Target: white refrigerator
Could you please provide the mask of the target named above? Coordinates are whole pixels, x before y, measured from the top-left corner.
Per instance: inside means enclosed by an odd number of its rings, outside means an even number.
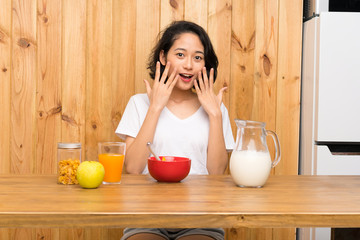
[[[360,175],[360,169],[360,12],[321,12],[303,23],[303,52],[301,106],[300,152],[299,173],[307,175]],[[301,229],[298,239],[331,240],[331,228],[317,228],[315,229]]]

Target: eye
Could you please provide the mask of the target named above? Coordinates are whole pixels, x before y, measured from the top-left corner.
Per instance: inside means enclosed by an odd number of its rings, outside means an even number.
[[[184,57],[184,54],[182,53],[177,53],[175,54],[179,57]]]
[[[200,61],[204,58],[200,56],[195,56],[195,60],[196,60]]]

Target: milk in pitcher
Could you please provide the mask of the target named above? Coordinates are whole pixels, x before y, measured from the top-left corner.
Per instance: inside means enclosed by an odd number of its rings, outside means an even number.
[[[234,181],[238,186],[249,187],[260,187],[264,185],[268,178],[272,165],[272,163],[269,152],[265,152],[248,150],[242,151],[233,151],[230,160],[230,169],[231,175]]]

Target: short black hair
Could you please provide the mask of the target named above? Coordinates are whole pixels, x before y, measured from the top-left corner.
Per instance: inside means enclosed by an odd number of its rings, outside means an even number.
[[[153,79],[155,78],[156,66],[157,61],[160,61],[159,57],[161,51],[165,51],[164,52],[165,57],[174,43],[178,38],[180,34],[185,33],[193,33],[198,36],[204,48],[204,54],[205,66],[209,75],[210,68],[214,68],[214,82],[215,82],[217,75],[218,59],[216,55],[213,47],[209,37],[205,30],[200,26],[192,22],[186,21],[173,21],[169,26],[159,33],[158,38],[159,39],[157,43],[153,49],[149,57],[148,64],[149,73],[151,78]],[[165,68],[160,62],[160,70],[161,76]]]

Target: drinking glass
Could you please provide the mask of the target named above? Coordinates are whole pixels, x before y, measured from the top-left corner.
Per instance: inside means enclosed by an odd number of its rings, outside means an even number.
[[[99,142],[98,145],[98,152],[99,162],[104,166],[105,170],[105,174],[103,184],[121,184],[121,178],[124,161],[124,159],[126,148],[126,144],[123,142]]]

